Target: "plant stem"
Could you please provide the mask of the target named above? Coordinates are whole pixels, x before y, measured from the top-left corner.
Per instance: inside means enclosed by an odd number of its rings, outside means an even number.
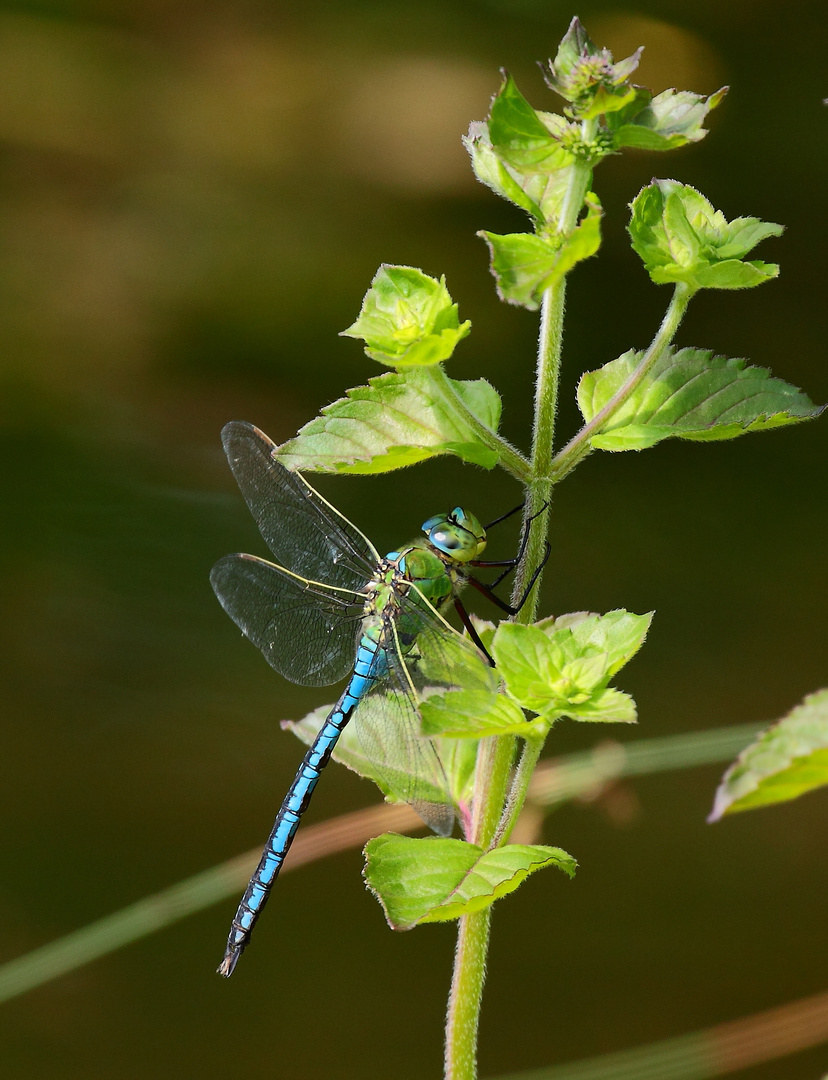
[[[565,275],[545,291],[542,297],[537,362],[531,469],[525,520],[550,502],[554,480],[551,471],[560,376],[566,284]],[[557,232],[567,234],[574,229],[591,181],[591,169],[586,163],[578,162],[571,167],[570,178],[557,224]],[[531,528],[525,556],[515,575],[513,602],[521,596],[530,575],[543,559],[548,531],[548,516],[543,515]],[[536,618],[538,591],[537,586],[514,621],[528,625]]]
[[[654,338],[635,371],[606,404],[570,441],[556,456],[552,462],[551,471],[552,482],[556,483],[566,475],[591,452],[590,439],[606,427],[607,423],[627,401],[672,341],[695,291],[683,283],[678,283],[676,287],[668,309]]]
[[[446,1035],[445,1080],[474,1080],[477,1076],[477,1036],[490,926],[491,906],[459,920],[452,985],[449,1000]]]
[[[549,470],[553,447],[559,382],[563,319],[566,281],[564,277],[544,293],[542,301],[538,351],[531,474],[524,513],[525,522],[551,501],[552,485]],[[531,574],[543,559],[548,528],[548,515],[543,514],[531,524],[525,556],[516,570],[512,599],[513,604],[521,597]],[[514,617],[516,622],[528,624],[534,621],[537,608],[538,590],[536,586],[521,611]]]
[[[524,521],[550,502],[553,483],[551,472],[560,371],[566,282],[564,277],[545,291],[542,300],[537,363],[532,452],[528,469],[521,478],[527,487]],[[446,1028],[445,1080],[477,1080],[477,1035],[488,945],[491,908],[460,918]],[[523,803],[529,778],[538,756],[527,745],[518,777],[507,800],[508,782],[514,756],[515,738],[503,736],[481,741],[475,778],[473,841],[485,848],[502,843]],[[566,235],[575,227],[592,175],[588,163],[576,162],[572,167],[556,230]],[[515,576],[514,597],[519,599],[531,574],[541,564],[545,553],[549,516],[542,514],[530,527],[526,551]],[[528,625],[535,619],[538,589],[534,588],[515,620]],[[521,457],[522,469],[528,464]]]
[[[525,802],[530,782],[545,742],[545,736],[526,738],[521,756],[495,836],[493,846],[500,846],[507,843]]]
[[[477,1037],[488,947],[491,907],[459,919],[453,975],[447,1013],[445,1055],[445,1080],[475,1080],[477,1073]],[[470,841],[485,849],[493,844],[508,786],[515,745],[514,737],[489,737],[480,741],[475,774],[475,792],[485,792],[485,798],[475,798]]]

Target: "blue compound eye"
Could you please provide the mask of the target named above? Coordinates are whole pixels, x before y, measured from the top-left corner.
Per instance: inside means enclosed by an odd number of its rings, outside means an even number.
[[[476,516],[467,513],[460,507],[456,507],[451,513],[432,517],[423,524],[423,530],[430,544],[440,552],[459,562],[468,562],[477,558],[486,546],[486,533]]]

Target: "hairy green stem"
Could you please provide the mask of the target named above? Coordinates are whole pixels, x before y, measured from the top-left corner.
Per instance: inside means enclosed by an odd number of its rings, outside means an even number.
[[[607,423],[627,401],[673,340],[695,290],[680,282],[676,287],[668,309],[654,338],[635,371],[591,421],[584,425],[552,461],[551,472],[552,483],[556,483],[566,475],[591,452],[590,439],[604,429]]]
[[[554,480],[551,471],[560,376],[566,284],[565,275],[544,292],[542,300],[537,360],[531,470],[525,520],[550,502]],[[557,232],[567,234],[575,228],[592,176],[590,166],[584,163],[576,163],[571,169],[569,182],[557,224]],[[513,602],[521,596],[531,574],[543,559],[548,531],[548,515],[542,515],[532,526],[525,556],[515,575]],[[528,625],[535,620],[538,592],[537,586],[515,620]]]
[[[545,742],[545,736],[526,738],[516,772],[510,788],[505,807],[496,831],[493,846],[500,846],[508,842],[526,799],[530,782]]]
[[[464,917],[459,922],[452,985],[450,994],[446,1032],[445,1080],[474,1080],[477,1076],[477,1038],[481,997],[483,988],[490,927],[491,906],[483,910]]]
[[[552,486],[549,470],[553,447],[559,383],[563,319],[566,281],[564,277],[544,293],[542,300],[537,367],[531,477],[528,487],[524,518],[525,526],[531,516],[537,514],[551,500]],[[548,528],[548,515],[542,514],[531,524],[525,556],[518,567],[515,576],[512,602],[516,603],[523,593],[531,575],[543,559]],[[515,621],[526,624],[533,622],[537,608],[538,590],[536,586],[521,611],[515,616]]]
[[[500,821],[502,807],[507,795],[517,739],[513,735],[487,737],[480,740],[475,775],[475,791],[485,791],[488,797],[475,801],[470,841],[486,850],[493,845]]]
[[[445,1051],[445,1080],[475,1080],[477,1073],[477,1037],[488,947],[491,907],[460,919],[447,1017]],[[470,841],[485,849],[492,845],[498,826],[500,811],[506,796],[514,751],[515,738],[508,737],[491,737],[481,740],[478,751],[475,776],[475,791],[485,791],[487,798],[475,799]]]
[[[527,487],[525,522],[550,502],[553,482],[550,470],[554,441],[560,371],[566,282],[564,277],[545,291],[542,300],[537,365],[532,451],[528,470],[521,478]],[[490,913],[490,908],[460,919],[446,1029],[445,1080],[474,1080],[477,1076],[477,1035],[489,937]],[[534,750],[523,755],[525,766],[518,770],[520,781],[507,796],[515,746],[515,737],[500,737],[481,741],[475,780],[473,841],[486,848],[503,841],[522,806],[530,774],[537,759],[531,760]],[[567,235],[575,227],[591,180],[591,169],[586,163],[576,163],[572,168],[556,231]],[[544,560],[549,515],[541,514],[530,527],[525,555],[517,569],[513,597],[521,597],[529,576]],[[535,587],[515,620],[525,624],[535,621],[538,591]]]

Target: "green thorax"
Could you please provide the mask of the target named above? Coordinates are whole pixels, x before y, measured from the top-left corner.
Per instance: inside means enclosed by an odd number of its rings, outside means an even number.
[[[393,609],[399,605],[400,596],[406,595],[416,602],[418,597],[424,597],[431,605],[439,610],[451,597],[455,588],[455,577],[450,568],[436,552],[426,547],[411,546],[399,551],[390,552],[381,562],[372,589],[371,610],[378,615],[393,613]]]
[[[410,546],[390,553],[382,560],[371,588],[366,613],[377,619],[374,628],[376,632],[388,616],[395,618],[403,635],[409,632],[416,633],[413,614],[407,619],[399,603],[404,595],[416,606],[424,607],[423,600],[439,611],[462,588],[471,563],[479,557],[486,545],[486,531],[475,517],[457,506],[450,513],[429,518],[423,525],[424,538]],[[370,623],[365,629],[372,636]]]

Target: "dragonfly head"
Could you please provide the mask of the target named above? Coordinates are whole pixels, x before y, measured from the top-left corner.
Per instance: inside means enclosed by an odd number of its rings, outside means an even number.
[[[486,546],[486,531],[476,517],[456,506],[450,513],[435,516],[427,520],[422,527],[429,543],[439,552],[457,562],[466,563],[478,558]]]

